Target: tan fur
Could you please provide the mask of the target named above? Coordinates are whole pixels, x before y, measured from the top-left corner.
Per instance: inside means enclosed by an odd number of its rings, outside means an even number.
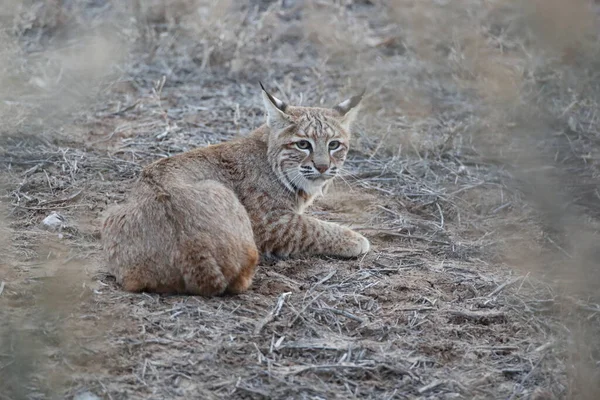
[[[336,224],[318,220],[301,214],[323,190],[343,165],[349,145],[351,124],[359,97],[347,100],[333,109],[301,107],[290,107],[264,91],[264,101],[267,111],[267,122],[247,137],[191,151],[152,163],[144,169],[127,202],[110,210],[102,226],[102,243],[108,259],[108,267],[125,290],[206,295],[243,292],[251,285],[260,252],[265,257],[285,257],[299,255],[325,255],[343,257],[356,257],[369,251],[369,241],[356,232]],[[310,141],[310,149],[299,149],[307,143],[294,144],[300,140]]]

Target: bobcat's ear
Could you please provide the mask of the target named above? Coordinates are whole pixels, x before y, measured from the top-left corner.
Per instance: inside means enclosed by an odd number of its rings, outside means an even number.
[[[292,124],[290,117],[286,114],[287,104],[281,100],[268,93],[261,82],[259,81],[262,91],[263,102],[267,113],[267,125],[273,130],[280,130]]]
[[[343,101],[337,105],[333,109],[340,114],[340,121],[343,128],[349,131],[356,117],[359,108],[358,106],[365,92],[365,89],[359,94]]]

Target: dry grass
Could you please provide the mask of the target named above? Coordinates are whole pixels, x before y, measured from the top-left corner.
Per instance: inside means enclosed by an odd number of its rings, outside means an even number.
[[[77,398],[92,393],[105,398],[536,398],[596,398],[600,390],[598,267],[598,118],[597,18],[589,2],[485,0],[437,1],[281,1],[215,2],[198,0],[126,2],[63,0],[45,2],[12,0],[0,13],[0,82],[5,89],[0,100],[0,149],[2,202],[7,214],[0,267],[0,332],[0,398]],[[141,167],[152,160],[245,134],[264,121],[256,84],[260,78],[290,103],[328,105],[366,86],[365,110],[344,175],[329,198],[321,200],[311,211],[320,217],[349,223],[373,240],[374,251],[361,260],[299,259],[260,267],[252,290],[240,296],[210,299],[123,293],[105,273],[97,243],[99,217],[108,203],[122,201]],[[54,210],[66,219],[59,231],[48,231],[40,222]]]

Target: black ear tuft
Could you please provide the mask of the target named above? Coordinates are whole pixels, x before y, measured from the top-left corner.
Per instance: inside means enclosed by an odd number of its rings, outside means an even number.
[[[367,89],[363,89],[361,93],[350,98],[340,103],[333,108],[335,110],[342,116],[346,115],[348,112],[359,104]]]
[[[259,82],[261,88],[268,98],[269,100],[276,108],[285,113],[285,112],[287,108],[287,104],[281,100],[271,95],[264,87],[264,86],[260,80]]]

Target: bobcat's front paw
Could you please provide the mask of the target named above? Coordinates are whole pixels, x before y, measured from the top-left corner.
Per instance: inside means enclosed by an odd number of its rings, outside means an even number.
[[[370,249],[370,244],[368,240],[363,236],[353,231],[349,230],[347,234],[349,237],[348,244],[341,255],[345,257],[357,257],[366,254]]]
[[[357,236],[358,241],[355,248],[356,254],[357,256],[365,254],[369,252],[370,248],[370,243],[367,238],[357,233],[355,233]]]

